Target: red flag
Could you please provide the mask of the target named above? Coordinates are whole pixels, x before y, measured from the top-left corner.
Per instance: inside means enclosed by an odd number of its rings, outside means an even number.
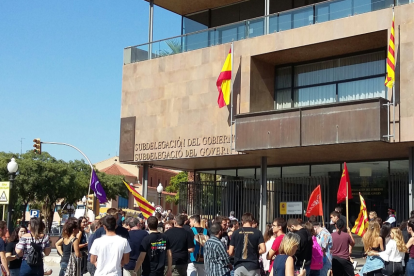
[[[351,188],[348,171],[347,169],[346,162],[344,162],[344,167],[338,190],[337,197],[337,202],[338,204],[346,200],[347,194],[348,191],[348,199],[352,199],[352,195]],[[348,190],[347,192],[347,188],[348,186]]]
[[[313,191],[309,199],[308,205],[306,213],[306,216],[309,217],[313,215],[317,216],[321,216],[323,215],[322,202],[321,192],[320,185],[318,185]]]

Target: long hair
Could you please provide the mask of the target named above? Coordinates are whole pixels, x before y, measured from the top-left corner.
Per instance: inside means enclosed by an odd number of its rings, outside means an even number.
[[[62,233],[62,237],[65,238],[69,238],[77,228],[78,230],[79,228],[78,220],[76,219],[68,219],[64,225],[63,228]]]
[[[312,223],[308,221],[308,223],[307,221],[304,225],[305,227],[303,228],[306,228],[312,236],[315,236],[316,234],[315,229],[314,231],[313,223]]]
[[[207,220],[203,218],[202,220],[201,218],[201,223],[200,223],[202,228],[206,228],[207,226]]]
[[[372,249],[374,243],[376,238],[380,237],[380,226],[378,222],[374,220],[374,221],[369,222],[369,225],[367,231],[364,235],[362,239],[363,241],[365,253]]]
[[[388,236],[389,238],[390,232],[392,227],[390,223],[386,222],[384,222],[382,226],[380,231],[380,235],[382,238],[384,242],[385,245],[385,240]]]
[[[402,233],[400,229],[396,227],[395,227],[391,229],[391,233],[393,234],[393,239],[395,240],[397,247],[398,251],[401,252],[406,253],[407,251],[407,247],[406,249],[405,243],[403,238]]]
[[[30,231],[33,235],[35,239],[38,239],[41,234],[43,234],[43,233],[45,229],[45,225],[41,220],[40,218],[31,218],[29,223],[30,227]]]
[[[15,228],[10,237],[9,242],[18,242],[19,240],[19,233],[22,228],[24,228],[26,231],[27,233],[27,229],[26,227],[22,225],[23,226],[19,226]]]
[[[299,245],[300,240],[300,236],[298,234],[289,232],[291,233],[289,233],[285,234],[283,238],[279,248],[279,252],[280,254],[284,254],[289,256],[293,256],[296,252],[296,250],[293,250],[293,247]]]
[[[266,225],[266,227],[263,237],[264,237],[264,241],[265,243],[270,240],[273,235],[273,230],[271,225]]]

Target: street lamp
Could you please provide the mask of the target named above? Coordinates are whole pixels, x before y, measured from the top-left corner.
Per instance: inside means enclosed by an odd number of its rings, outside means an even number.
[[[157,188],[157,191],[159,195],[159,204],[161,207],[161,195],[163,191],[163,187],[161,183],[160,182]]]
[[[9,201],[8,207],[7,224],[9,231],[9,233],[12,233],[13,229],[13,227],[11,221],[12,207],[10,199],[11,195],[12,187],[15,179],[16,173],[18,169],[18,165],[15,160],[15,158],[12,158],[10,162],[7,164],[7,168],[10,176],[9,181],[10,181],[10,185],[9,189],[10,189],[8,202]]]

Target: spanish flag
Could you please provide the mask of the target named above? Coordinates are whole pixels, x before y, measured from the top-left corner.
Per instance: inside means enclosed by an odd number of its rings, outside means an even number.
[[[146,219],[152,215],[155,211],[155,207],[153,206],[143,197],[130,185],[127,182],[123,181],[123,182],[134,197],[137,202],[140,209],[142,213]]]
[[[387,88],[392,88],[394,84],[395,80],[395,36],[394,21],[394,13],[393,16],[391,31],[390,35],[388,52],[387,59],[387,73],[385,81],[385,86],[389,87]]]
[[[358,235],[362,237],[366,232],[369,224],[368,219],[365,201],[364,201],[363,197],[359,193],[361,203],[359,216],[355,222],[355,226],[352,228],[351,232]]]
[[[218,102],[219,108],[221,108],[230,104],[231,89],[232,67],[232,54],[231,56],[232,49],[230,49],[226,59],[216,83],[219,93],[218,98]]]

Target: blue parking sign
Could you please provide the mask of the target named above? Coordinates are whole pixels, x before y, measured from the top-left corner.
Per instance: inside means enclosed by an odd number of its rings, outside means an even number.
[[[40,210],[30,210],[30,217],[33,218],[38,218],[40,215]]]

